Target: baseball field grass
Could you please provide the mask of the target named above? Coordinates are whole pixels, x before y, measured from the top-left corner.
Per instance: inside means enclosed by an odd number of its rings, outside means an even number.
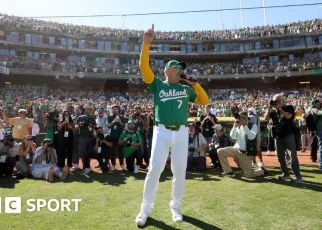
[[[171,183],[172,175],[170,170],[166,169],[162,174],[155,206],[146,225],[145,229],[281,229],[307,229],[322,229],[322,174],[315,165],[302,165],[303,182],[298,184],[288,181],[284,182],[277,179],[280,170],[276,167],[270,167],[271,173],[266,178],[250,179],[243,178],[239,170],[235,168],[236,178],[218,178],[219,171],[212,169],[202,173],[192,172],[187,173],[186,190],[183,200],[182,211],[184,217],[184,223],[173,223],[168,205],[171,198]],[[0,216],[1,229],[118,229],[137,229],[134,219],[139,211],[144,181],[146,173],[132,174],[125,172],[116,171],[105,173],[95,172],[88,177],[75,172],[69,175],[68,179],[64,182],[57,180],[52,184],[41,180],[25,179],[18,181],[14,179],[0,179],[0,197],[2,197],[2,212]],[[50,212],[46,206],[38,212],[27,212],[26,199],[81,199],[78,212]],[[4,214],[4,197],[22,197],[22,210],[20,214]]]

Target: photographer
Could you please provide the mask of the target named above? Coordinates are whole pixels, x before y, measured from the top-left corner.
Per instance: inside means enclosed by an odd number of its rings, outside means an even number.
[[[235,114],[235,122],[233,127],[230,133],[230,137],[237,141],[233,147],[220,148],[218,151],[218,155],[222,168],[224,172],[219,175],[222,177],[226,176],[233,177],[236,175],[232,170],[226,157],[232,157],[241,169],[245,177],[250,178],[254,178],[268,173],[267,169],[263,167],[256,170],[252,170],[252,163],[253,157],[257,155],[257,141],[256,137],[258,133],[258,128],[257,124],[249,123],[249,120],[247,112],[243,112],[239,114]]]
[[[209,149],[210,149],[209,153],[209,157],[210,157],[214,168],[222,168],[219,160],[217,151],[221,148],[224,148],[229,146],[229,138],[225,135],[223,133],[223,129],[221,125],[220,124],[216,124],[213,128],[214,128],[215,132],[212,139],[212,143],[209,144]]]
[[[297,182],[301,182],[302,178],[300,172],[299,162],[297,157],[295,137],[294,134],[294,121],[295,113],[293,105],[286,105],[283,96],[279,94],[273,96],[273,100],[270,101],[270,106],[265,115],[265,120],[273,119],[273,126],[272,130],[279,162],[280,162],[282,174],[279,178],[281,180],[285,180],[290,178],[290,175],[287,166],[285,158],[285,152],[291,152],[291,168],[295,176],[291,181]]]
[[[32,176],[37,179],[42,179],[46,180],[50,182],[53,182],[54,178],[54,176],[59,178],[63,180],[65,179],[67,175],[69,170],[67,165],[64,167],[62,171],[57,167],[57,156],[56,151],[51,143],[50,139],[44,139],[42,142],[41,147],[37,148],[32,163]]]
[[[260,143],[261,141],[260,124],[260,117],[258,116],[255,108],[248,108],[248,112],[249,122],[255,124],[257,124],[258,129],[257,136],[257,155],[260,161],[257,165],[256,164],[256,156],[254,156],[253,162],[253,166],[256,166],[260,167],[264,166],[263,161],[261,149]]]
[[[16,161],[19,160],[18,151],[19,145],[15,142],[11,132],[7,132],[4,134],[4,138],[2,142],[1,144],[0,142],[0,176],[6,175],[5,176],[11,177],[12,175],[13,170],[16,164]]]
[[[93,171],[90,167],[90,161],[89,154],[90,156],[93,152],[93,143],[92,143],[94,135],[94,130],[96,126],[96,122],[94,117],[92,114],[92,107],[89,105],[85,105],[85,114],[78,117],[76,121],[77,125],[75,129],[79,131],[79,150],[80,154],[83,158],[83,175],[87,175]]]
[[[124,157],[123,148],[119,145],[118,144],[119,138],[123,131],[125,124],[125,118],[121,115],[119,114],[120,108],[118,105],[113,105],[112,108],[112,115],[108,117],[108,126],[110,129],[110,134],[109,138],[113,145],[112,146],[109,152],[112,165],[110,169],[111,171],[115,171],[116,159],[116,150],[118,153],[120,166],[122,170],[125,170],[124,163]]]
[[[129,120],[127,124],[128,128],[128,131],[123,131],[119,139],[119,140],[118,144],[123,147],[125,155],[127,168],[129,172],[139,173],[139,166],[141,165],[143,157],[143,153],[141,151],[140,147],[142,144],[142,139],[140,133],[137,131],[135,131],[135,125],[134,121]],[[136,162],[135,164],[135,160],[136,158]]]
[[[97,127],[96,130],[96,136],[95,141],[94,152],[98,154],[94,154],[96,155],[91,157],[98,159],[99,165],[102,171],[106,171],[108,170],[109,154],[110,147],[114,146],[113,145],[113,143],[109,141],[109,136],[104,134],[104,130],[103,127]]]
[[[30,136],[26,136],[19,146],[19,160],[16,164],[15,166],[17,170],[17,177],[18,179],[23,178],[28,175],[27,174],[28,170],[28,166],[32,163],[33,155],[34,157],[36,149],[36,145],[34,142],[32,137]]]
[[[57,111],[56,111],[46,114],[45,120],[46,119],[45,127],[46,131],[47,129],[45,138],[51,140],[51,142],[56,150],[58,147],[58,129],[59,115]]]
[[[207,143],[205,139],[201,133],[196,130],[196,124],[194,123],[189,123],[189,140],[188,153],[188,157],[187,170],[193,170],[195,167],[197,171],[205,171],[206,169],[206,160],[205,151],[208,147]]]
[[[61,168],[65,166],[65,160],[67,156],[67,164],[70,169],[72,166],[72,162],[73,146],[74,148],[73,141],[73,135],[74,123],[70,113],[67,109],[66,111],[63,112],[63,116],[61,120],[59,121],[58,126],[58,148],[59,146],[58,153],[58,161],[57,165]]]
[[[141,151],[144,155],[144,160],[147,166],[148,164],[149,166],[149,160],[150,158],[148,154],[147,153],[147,141],[146,134],[148,131],[148,127],[147,118],[143,113],[142,115],[142,110],[141,106],[137,105],[135,107],[135,114],[134,112],[131,116],[131,120],[134,121],[135,125],[135,131],[138,131],[140,134],[142,138],[142,145],[140,146],[141,150]]]
[[[211,109],[210,105],[207,105],[206,110],[206,115],[201,115],[200,118],[202,134],[206,140],[206,141],[208,145],[212,142],[212,138],[214,134],[214,130],[211,128],[216,125],[218,121],[217,122],[216,115],[216,110],[209,110]]]

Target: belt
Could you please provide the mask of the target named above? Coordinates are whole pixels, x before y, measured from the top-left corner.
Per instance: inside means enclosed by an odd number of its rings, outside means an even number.
[[[160,124],[157,122],[155,123],[158,128],[159,125],[163,125],[166,129],[173,131],[178,131],[180,129],[181,125],[168,125]]]

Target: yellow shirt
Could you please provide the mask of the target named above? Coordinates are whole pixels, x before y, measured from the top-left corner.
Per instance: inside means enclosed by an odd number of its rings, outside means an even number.
[[[31,119],[27,118],[21,119],[20,117],[16,117],[14,118],[9,118],[9,124],[13,125],[13,137],[16,139],[23,139],[26,137],[24,136],[30,135],[29,130],[30,127],[31,129],[33,125],[33,121]]]

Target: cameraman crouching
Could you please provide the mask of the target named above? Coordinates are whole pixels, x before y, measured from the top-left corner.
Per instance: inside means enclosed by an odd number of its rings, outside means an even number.
[[[143,158],[143,154],[140,147],[142,144],[142,138],[139,132],[138,131],[134,131],[135,127],[135,122],[131,120],[129,120],[127,124],[128,128],[128,131],[123,131],[119,139],[118,145],[123,146],[126,162],[127,170],[130,172],[138,173],[139,171],[139,166],[141,165]],[[136,158],[136,162],[135,164],[135,160]]]
[[[54,178],[54,176],[61,178],[63,180],[65,179],[69,171],[69,169],[67,165],[65,165],[62,171],[61,171],[57,165],[57,157],[56,150],[54,149],[50,139],[44,139],[42,142],[41,147],[37,148],[32,163],[32,176],[37,179],[42,179],[46,180],[50,182],[53,182]]]
[[[209,146],[210,147],[209,156],[210,157],[214,168],[222,168],[219,160],[217,151],[221,148],[228,147],[229,145],[229,138],[225,135],[224,135],[222,126],[219,124],[217,124],[213,127],[215,131],[215,134],[213,135],[212,142]]]
[[[236,175],[232,170],[226,157],[232,157],[241,169],[246,178],[251,178],[261,176],[269,172],[263,167],[256,170],[252,170],[252,163],[253,159],[257,154],[257,141],[256,137],[258,133],[258,128],[257,124],[249,123],[248,116],[247,112],[243,112],[236,115],[235,120],[234,126],[230,132],[230,137],[236,140],[235,146],[231,147],[222,148],[218,150],[218,156],[224,172],[219,175],[222,177],[226,176],[233,177]]]
[[[205,171],[206,169],[206,162],[205,151],[208,147],[206,140],[203,135],[198,131],[200,130],[196,130],[196,124],[194,123],[189,123],[189,143],[188,152],[189,150],[188,157],[187,170],[192,170],[195,166],[197,171]]]
[[[291,179],[294,182],[301,182],[302,178],[300,172],[299,162],[297,157],[296,144],[294,133],[294,122],[293,122],[295,115],[294,107],[291,105],[285,105],[285,101],[282,95],[278,94],[273,96],[273,100],[270,101],[270,106],[265,115],[265,120],[272,119],[273,123],[273,129],[272,127],[273,136],[275,140],[275,144],[278,158],[281,166],[282,174],[278,179],[283,180],[290,179],[290,175],[287,166],[285,158],[285,152],[291,152],[291,168],[296,177]]]
[[[94,154],[93,154],[89,157],[97,159],[101,168],[102,171],[105,172],[108,170],[109,154],[110,147],[114,146],[112,142],[110,142],[109,137],[108,135],[104,135],[104,131],[103,127],[98,127],[94,130],[96,130],[96,137],[95,139],[96,143],[93,149],[94,149]]]

